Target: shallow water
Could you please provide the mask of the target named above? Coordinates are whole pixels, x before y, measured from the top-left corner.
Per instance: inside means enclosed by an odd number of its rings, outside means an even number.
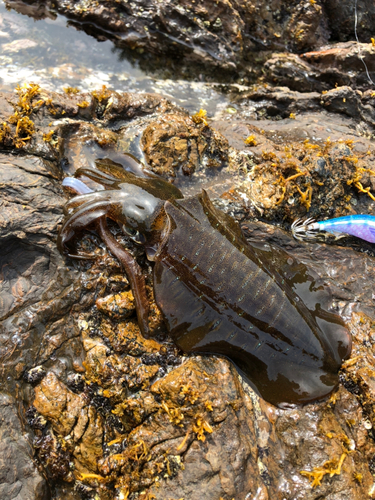
[[[210,115],[230,105],[228,99],[212,85],[201,82],[176,81],[159,79],[141,69],[136,59],[130,60],[110,41],[101,41],[79,30],[63,16],[46,12],[49,17],[38,20],[19,13],[13,9],[7,9],[5,3],[0,0],[0,91],[12,91],[16,85],[26,82],[34,82],[49,90],[60,91],[69,86],[78,88],[83,91],[95,89],[103,85],[118,91],[141,92],[156,92],[170,97],[172,101],[186,108],[189,112],[193,113],[204,107]]]

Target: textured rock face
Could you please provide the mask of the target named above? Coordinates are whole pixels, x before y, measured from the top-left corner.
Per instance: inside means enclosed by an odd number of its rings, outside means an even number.
[[[10,411],[17,437],[13,456],[24,460],[4,483],[18,484],[28,495],[13,498],[127,498],[244,499],[359,499],[375,497],[372,474],[375,449],[373,438],[373,316],[374,251],[371,245],[349,239],[346,245],[306,244],[291,240],[288,223],[308,212],[320,217],[362,212],[373,213],[372,199],[356,184],[373,191],[372,141],[363,136],[373,129],[373,106],[370,96],[343,86],[321,95],[316,92],[303,94],[283,88],[245,90],[232,97],[237,113],[222,113],[213,123],[202,114],[192,116],[158,95],[119,94],[103,88],[92,94],[58,95],[28,85],[13,95],[1,95],[0,121],[2,125],[0,169],[2,204],[0,222],[1,268],[0,296],[1,310],[0,341],[3,388],[19,392],[37,458],[54,490],[47,494],[46,483],[23,448],[23,439],[12,403],[6,396],[1,411]],[[146,275],[154,337],[144,340],[137,325],[129,284],[118,262],[101,245],[95,230],[83,232],[77,244],[81,250],[98,256],[94,261],[75,262],[58,254],[54,244],[68,194],[61,189],[61,178],[98,157],[107,157],[136,169],[122,151],[131,151],[152,170],[185,186],[187,193],[198,192],[205,178],[211,199],[240,221],[250,242],[259,245],[278,245],[291,253],[291,266],[301,260],[332,290],[332,307],[346,318],[354,342],[352,359],[343,366],[340,387],[329,400],[288,410],[277,409],[263,400],[241,381],[234,367],[225,358],[183,356],[171,342],[153,299],[151,267],[141,249],[113,227],[114,234],[136,257]],[[12,118],[16,111],[34,123],[24,122],[27,131]],[[261,216],[264,221],[278,221],[279,227],[254,219]],[[7,445],[8,423],[3,435]]]
[[[0,396],[0,451],[1,455],[0,462],[0,494],[1,498],[9,500],[27,500],[31,499],[40,500],[47,500],[50,496],[46,481],[31,459],[33,452],[27,437],[23,433],[17,409],[17,402],[11,397],[3,393]]]
[[[251,0],[230,2],[223,0],[202,2],[169,0],[161,2],[157,1],[100,0],[95,2],[74,1],[34,2],[30,5],[17,1],[6,2],[13,8],[36,18],[48,16],[53,17],[56,11],[67,16],[78,28],[86,31],[101,40],[109,39],[126,52],[138,55],[144,63],[169,72],[173,75],[182,74],[191,78],[201,73],[210,74],[214,70],[213,78],[233,81],[233,76],[252,81],[263,76],[263,63],[270,59],[285,68],[281,61],[290,53],[297,54],[319,50],[329,42],[345,42],[354,40],[355,13],[353,1],[322,0],[308,0],[304,2],[293,0]],[[318,81],[324,90],[337,83],[341,85],[349,83],[347,71],[307,66],[303,59],[295,55],[289,73],[304,70],[303,83],[294,82],[292,87],[300,90]],[[357,7],[357,32],[365,53],[371,50],[372,27],[375,16],[375,8],[372,0],[366,0]],[[367,81],[363,65],[357,68],[358,57],[350,67],[350,81],[362,85]],[[268,66],[267,82],[280,81],[280,68],[274,68],[271,62]],[[336,61],[344,67],[350,62],[343,62],[339,53]]]

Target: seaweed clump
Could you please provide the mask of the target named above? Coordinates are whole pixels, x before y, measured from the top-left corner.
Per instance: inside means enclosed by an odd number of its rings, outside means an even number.
[[[59,114],[64,115],[66,110],[55,108],[52,98],[42,97],[42,90],[38,84],[30,83],[26,83],[16,87],[15,91],[17,95],[18,99],[15,103],[11,102],[14,111],[0,126],[0,144],[8,148],[14,148],[19,149],[27,147],[38,130],[35,124],[35,119],[37,113],[44,105],[50,114],[55,115]],[[58,146],[58,139],[54,131],[52,129],[50,132],[43,134],[43,140],[50,143],[57,148]]]
[[[307,214],[314,217],[328,216],[335,217],[352,213],[356,203],[353,188],[374,200],[375,172],[367,167],[366,163],[369,153],[354,154],[354,143],[351,139],[332,141],[329,136],[324,142],[314,143],[307,139],[302,142],[291,142],[287,144],[274,144],[270,147],[264,148],[265,144],[270,144],[264,136],[265,132],[261,130],[259,135],[253,133],[245,139],[245,144],[252,147],[254,155],[245,170],[246,180],[234,189],[223,195],[224,198],[246,202],[248,208],[254,207],[257,214],[269,219],[276,219],[281,216],[283,220],[292,221]]]
[[[33,120],[29,117],[44,105],[44,100],[40,99],[36,100],[40,93],[40,87],[36,84],[30,83],[20,86],[18,85],[15,90],[19,99],[15,105],[14,103],[14,113],[8,117],[7,121],[2,123],[0,131],[0,142],[7,146],[13,146],[18,149],[24,147],[27,142],[30,141],[35,131],[35,126]]]
[[[311,471],[300,471],[300,474],[308,478],[311,482],[312,489],[320,485],[323,478],[327,473],[331,477],[335,475],[340,475],[341,471],[342,465],[348,453],[343,452],[339,459],[334,459],[326,461],[322,466],[316,467]]]

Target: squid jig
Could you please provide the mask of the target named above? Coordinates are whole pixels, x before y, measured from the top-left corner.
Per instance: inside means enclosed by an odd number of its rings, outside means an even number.
[[[326,238],[328,235],[323,233],[328,233],[338,239],[351,235],[362,239],[371,243],[375,243],[375,216],[369,215],[350,215],[332,219],[316,222],[312,217],[306,220],[298,219],[292,224],[291,228],[294,238],[300,241],[307,240],[312,240],[322,236]]]

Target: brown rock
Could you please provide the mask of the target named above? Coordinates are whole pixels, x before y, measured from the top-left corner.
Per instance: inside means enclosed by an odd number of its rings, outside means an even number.
[[[46,500],[50,498],[50,493],[45,479],[34,462],[32,450],[28,442],[20,423],[18,415],[18,411],[15,400],[8,395],[2,393],[0,396],[0,498],[10,500]]]
[[[145,130],[142,137],[142,146],[148,163],[155,173],[166,175],[171,178],[176,176],[176,172],[182,171],[184,175],[190,175],[206,163],[208,167],[221,167],[228,157],[228,145],[226,139],[209,126],[204,121],[196,123],[189,116],[177,115],[166,115],[151,123]]]
[[[127,291],[114,295],[110,295],[106,297],[97,299],[96,303],[97,309],[110,317],[114,319],[127,318],[135,314],[135,306],[133,293],[131,291]]]
[[[370,43],[375,12],[373,3],[369,0],[358,5],[351,0],[340,2],[336,0],[298,2],[286,0],[236,1],[230,3],[223,0],[203,3],[171,0],[163,3],[155,1],[122,4],[115,0],[101,0],[79,8],[75,2],[59,0],[53,3],[35,2],[31,5],[15,0],[11,0],[7,3],[17,10],[38,19],[44,16],[54,18],[56,11],[67,16],[79,28],[89,32],[100,40],[104,38],[112,40],[119,51],[132,58],[137,57],[147,70],[161,71],[168,77],[176,78],[181,75],[187,79],[198,78],[201,73],[213,81],[222,80],[232,83],[234,78],[242,83],[246,81],[264,80],[264,64],[273,52],[272,59],[284,58],[286,52],[297,54],[331,50],[328,41],[333,45],[332,49],[342,53],[336,58],[343,62],[343,68],[314,66],[312,70],[303,71],[304,64],[298,57],[288,63],[289,74],[297,77],[295,82],[274,60],[268,69],[274,76],[266,75],[267,79],[284,86],[287,79],[293,88],[300,90],[327,90],[336,84],[369,87],[366,71],[361,65],[360,57],[353,50],[354,62],[345,64],[346,48],[333,42],[348,42],[355,47],[355,8],[357,19],[357,34],[363,45]],[[81,116],[87,116],[87,110],[82,107]]]
[[[72,392],[55,376],[53,372],[49,372],[36,389],[33,405],[37,411],[51,423],[53,429],[57,434],[58,438],[48,435],[44,436],[39,444],[40,452],[50,469],[54,469],[65,460],[60,450],[72,454],[76,471],[80,473],[97,473],[97,461],[103,454],[102,446],[103,434],[102,420],[93,407],[87,407],[87,398],[82,395],[77,395]],[[62,476],[71,481],[70,471],[66,471]],[[65,438],[65,444],[61,439]]]
[[[255,245],[279,245],[315,272],[332,290],[332,307],[351,321],[349,325],[354,337],[353,360],[343,366],[342,384],[331,400],[288,410],[275,409],[242,384],[234,367],[227,361],[214,356],[185,358],[175,349],[162,329],[157,330],[158,341],[143,339],[135,322],[106,316],[94,304],[112,314],[121,311],[113,295],[129,296],[119,263],[96,248],[96,235],[84,233],[77,244],[97,254],[95,261],[72,264],[57,254],[54,244],[63,201],[56,173],[46,160],[29,161],[30,156],[8,156],[2,165],[5,197],[11,204],[13,192],[18,205],[27,200],[29,220],[24,222],[17,207],[0,229],[2,248],[13,238],[12,245],[3,255],[1,292],[6,308],[1,331],[0,346],[7,377],[43,364],[47,375],[40,381],[37,377],[21,396],[34,402],[29,421],[35,433],[35,446],[40,462],[45,466],[50,478],[71,484],[71,489],[55,495],[70,497],[73,486],[83,494],[111,498],[130,495],[214,500],[220,498],[303,498],[366,499],[374,486],[370,468],[375,452],[371,431],[373,424],[372,322],[374,269],[371,244],[349,241],[346,246],[296,242],[280,228],[255,221],[251,214],[263,215],[281,224],[307,212],[308,183],[313,187],[310,212],[321,216],[372,210],[370,197],[348,182],[363,168],[369,168],[374,158],[366,154],[372,143],[352,125],[359,113],[367,114],[360,127],[371,126],[371,94],[345,88],[321,94],[303,94],[286,89],[261,87],[238,95],[238,113],[229,119],[224,115],[215,133],[215,124],[196,121],[161,97],[122,95],[99,89],[83,116],[69,97],[40,93],[50,103],[31,115],[40,128],[20,150],[55,159],[77,153],[77,164],[85,165],[79,137],[97,144],[101,137],[106,137],[106,126],[122,119],[117,141],[106,145],[105,154],[118,159],[124,142],[133,146],[147,135],[147,152],[160,162],[153,166],[168,175],[177,169],[163,162],[168,152],[176,163],[179,154],[192,171],[191,182],[205,175],[204,164],[208,158],[228,158],[230,165],[219,173],[231,187],[217,203],[246,223],[248,239]],[[151,270],[141,251],[119,233],[115,236],[134,253],[148,279],[148,292],[152,289]],[[43,140],[41,130],[49,124],[52,106],[57,109],[56,134],[61,140],[54,145]],[[347,115],[340,103],[344,97],[357,99]],[[189,139],[185,134],[193,134],[194,155],[188,155]],[[150,321],[160,322],[160,315],[153,306]],[[362,185],[371,187],[371,175],[368,171]],[[86,119],[96,117],[96,126],[87,126]],[[157,146],[160,138],[164,136],[167,146]],[[59,121],[66,114],[71,122]],[[44,188],[41,196],[33,189]],[[251,134],[255,140],[243,142]]]
[[[85,420],[85,429],[83,434],[79,437],[75,435],[74,437],[77,444],[74,450],[74,462],[77,472],[82,473],[97,473],[97,463],[103,454],[103,450],[102,446],[103,442],[103,425],[101,416],[90,406],[87,411],[87,416]]]
[[[138,356],[142,354],[157,352],[161,349],[162,345],[152,339],[146,339],[141,335],[139,326],[135,320],[126,322],[118,323],[115,328],[110,324],[102,321],[102,333],[109,341],[115,352],[124,353],[134,356]]]
[[[85,398],[81,395],[77,395],[67,389],[58,379],[53,372],[49,372],[35,389],[35,399],[33,403],[36,410],[51,421],[54,430],[63,436],[70,434],[77,420],[80,411],[86,403]]]

